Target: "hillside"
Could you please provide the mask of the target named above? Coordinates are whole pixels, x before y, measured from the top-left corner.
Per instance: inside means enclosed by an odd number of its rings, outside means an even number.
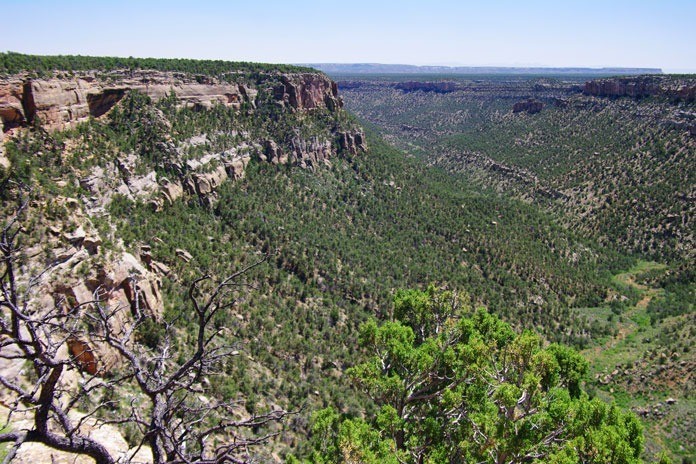
[[[693,213],[696,141],[693,78],[656,77],[638,80],[629,78],[592,81],[585,85],[572,81],[512,78],[452,81],[447,91],[404,83],[375,80],[341,82],[347,102],[358,115],[379,126],[390,140],[408,150],[422,154],[432,164],[465,174],[482,185],[545,204],[562,216],[569,216],[573,225],[602,242],[617,241],[628,251],[664,259],[694,259]]]
[[[616,333],[588,350],[598,390],[639,412],[649,425],[649,449],[669,444],[676,454],[690,456],[693,450],[684,449],[679,438],[693,429],[692,354],[693,335],[690,331],[696,288],[693,275],[694,233],[693,225],[696,148],[694,134],[694,80],[691,76],[609,78],[597,80],[521,78],[517,76],[466,78],[400,78],[378,75],[366,77],[351,76],[338,82],[348,108],[378,129],[387,140],[433,165],[461,174],[484,191],[538,205],[569,227],[606,244],[611,243],[624,251],[659,263],[643,262],[627,274],[619,274],[615,281],[627,292],[634,291],[634,297],[622,308],[586,308],[591,320],[611,320]],[[679,398],[679,407],[664,406],[669,398]]]
[[[30,276],[40,275],[27,301],[31,308],[88,305],[96,291],[105,292],[109,305],[143,309],[150,321],[138,339],[145,349],[157,349],[168,327],[176,334],[172,348],[180,359],[193,350],[196,329],[187,293],[190,283],[204,274],[219,280],[261,260],[245,274],[231,311],[212,323],[235,348],[233,362],[225,362],[217,373],[192,385],[200,403],[214,399],[241,400],[233,414],[243,417],[280,408],[300,411],[281,427],[270,428],[280,435],[259,451],[264,460],[308,452],[309,417],[316,409],[331,406],[353,416],[374,411],[374,404],[350,386],[344,372],[366,359],[357,342],[358,325],[370,318],[390,319],[395,290],[431,284],[470,296],[475,306],[483,305],[517,329],[535,329],[547,340],[592,349],[625,329],[608,314],[628,312],[641,303],[641,293],[612,276],[637,264],[637,260],[613,248],[612,242],[573,229],[551,209],[546,211],[521,199],[481,193],[476,182],[424,164],[385,143],[378,134],[367,134],[344,109],[335,84],[322,73],[291,67],[161,60],[122,63],[116,59],[75,57],[60,59],[3,55],[8,73],[0,78],[0,116],[3,122],[2,216],[8,219],[20,196],[30,195],[22,225],[21,284],[32,289]],[[652,285],[676,292],[675,317],[682,317],[679,275],[676,282],[661,274],[650,275]],[[97,365],[118,376],[122,367],[117,355],[93,345]],[[98,412],[105,419],[126,406],[133,387],[125,387],[118,407]],[[131,448],[140,440],[137,429],[122,430]]]

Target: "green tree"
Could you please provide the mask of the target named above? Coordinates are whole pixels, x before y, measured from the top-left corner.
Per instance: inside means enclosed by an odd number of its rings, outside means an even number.
[[[479,462],[510,463],[537,462],[570,463],[637,463],[642,449],[642,429],[635,416],[598,400],[591,400],[581,389],[581,381],[587,370],[587,362],[572,349],[558,345],[544,347],[540,336],[528,331],[517,335],[507,323],[481,309],[474,311],[453,294],[430,287],[426,291],[410,290],[396,293],[394,320],[379,324],[372,319],[361,326],[360,344],[370,355],[366,361],[350,369],[348,373],[357,388],[366,393],[379,407],[379,413],[370,421],[340,417],[334,410],[325,410],[315,416],[314,438],[316,449],[312,462],[370,462],[376,450],[392,450],[401,462],[422,463]],[[372,453],[356,459],[354,452]]]

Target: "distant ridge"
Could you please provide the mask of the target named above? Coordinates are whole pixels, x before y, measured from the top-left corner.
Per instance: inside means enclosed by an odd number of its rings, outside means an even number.
[[[662,70],[658,68],[624,68],[620,67],[602,68],[567,67],[503,67],[481,66],[477,67],[461,66],[456,67],[444,66],[422,66],[399,64],[360,63],[349,64],[339,63],[312,63],[302,65],[315,68],[329,74],[458,74],[469,74],[473,75],[488,74],[548,75],[591,75],[604,76],[650,74],[662,74]]]

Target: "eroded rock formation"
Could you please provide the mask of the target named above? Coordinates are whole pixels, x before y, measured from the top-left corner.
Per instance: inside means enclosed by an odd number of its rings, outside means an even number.
[[[304,73],[302,74],[286,74],[281,77],[281,83],[274,88],[274,96],[277,101],[284,105],[288,105],[295,110],[309,110],[317,108],[327,108],[331,111],[336,111],[342,107],[343,103],[338,94],[338,89],[336,83],[319,73]]]
[[[58,73],[42,78],[18,75],[0,79],[0,115],[3,125],[3,133],[36,123],[50,131],[65,129],[91,117],[98,118],[106,114],[130,92],[138,91],[155,100],[170,98],[179,106],[207,109],[220,105],[241,111],[248,115],[256,112],[259,105],[278,105],[290,113],[310,113],[323,110],[333,114],[340,111],[343,104],[336,83],[321,73],[271,73],[253,83],[243,76],[229,75],[222,80],[206,76],[170,72],[121,70],[99,75],[95,72]],[[168,173],[165,178],[149,165],[145,166],[137,153],[120,153],[115,162],[95,166],[87,176],[81,178],[80,185],[91,194],[84,203],[90,214],[103,213],[114,195],[149,202],[158,210],[186,195],[198,196],[202,202],[211,206],[217,199],[216,190],[224,181],[243,178],[248,162],[253,158],[276,164],[291,164],[306,168],[326,162],[340,151],[353,155],[367,150],[364,134],[358,129],[332,128],[313,136],[290,135],[278,140],[256,138],[245,131],[232,130],[229,134],[239,140],[238,144],[221,152],[196,150],[196,157],[191,157],[189,148],[213,146],[219,134],[200,134],[187,141],[177,143],[169,136],[172,126],[162,111],[154,106],[143,111],[143,124],[156,126],[163,139],[156,142],[161,164]],[[0,167],[10,166],[0,142]]]
[[[622,97],[641,98],[653,96],[661,96],[673,99],[678,99],[688,101],[694,101],[696,98],[696,86],[693,81],[681,80],[665,76],[637,76],[633,77],[620,77],[592,80],[585,83],[583,91],[586,95],[602,97]]]
[[[180,105],[204,108],[210,108],[219,104],[240,109],[244,103],[255,109],[259,90],[249,84],[223,81],[213,78],[186,74],[154,71],[116,71],[103,76],[92,73],[79,73],[72,75],[55,74],[47,78],[34,78],[24,75],[14,76],[0,80],[0,115],[4,130],[32,122],[38,119],[45,128],[51,130],[64,129],[90,117],[99,117],[108,112],[128,91],[134,90],[144,93],[156,101],[174,94]],[[331,111],[337,111],[342,105],[335,83],[321,73],[297,73],[281,75],[280,85],[274,89],[276,99],[296,110],[311,110],[317,108],[327,108]]]

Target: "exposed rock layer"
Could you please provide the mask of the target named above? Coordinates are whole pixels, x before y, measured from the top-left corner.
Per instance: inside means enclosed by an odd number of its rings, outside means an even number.
[[[586,95],[590,95],[602,97],[624,97],[641,98],[653,96],[661,96],[673,99],[679,99],[689,101],[696,99],[696,85],[693,85],[693,81],[681,81],[661,76],[638,76],[636,77],[621,77],[592,80],[585,83],[583,91]]]
[[[98,117],[106,113],[130,90],[136,90],[158,100],[173,94],[181,105],[208,108],[218,104],[239,108],[245,103],[254,109],[258,92],[250,83],[225,82],[212,78],[179,73],[148,71],[129,72],[122,71],[98,76],[93,73],[80,73],[73,75],[55,75],[51,77],[36,79],[25,75],[14,76],[0,80],[0,115],[4,130],[33,122],[38,118],[43,126],[50,130],[63,129],[90,117]],[[279,76],[281,83],[274,90],[275,100],[301,111],[324,108],[334,111],[342,106],[335,83],[321,73],[298,73]]]

